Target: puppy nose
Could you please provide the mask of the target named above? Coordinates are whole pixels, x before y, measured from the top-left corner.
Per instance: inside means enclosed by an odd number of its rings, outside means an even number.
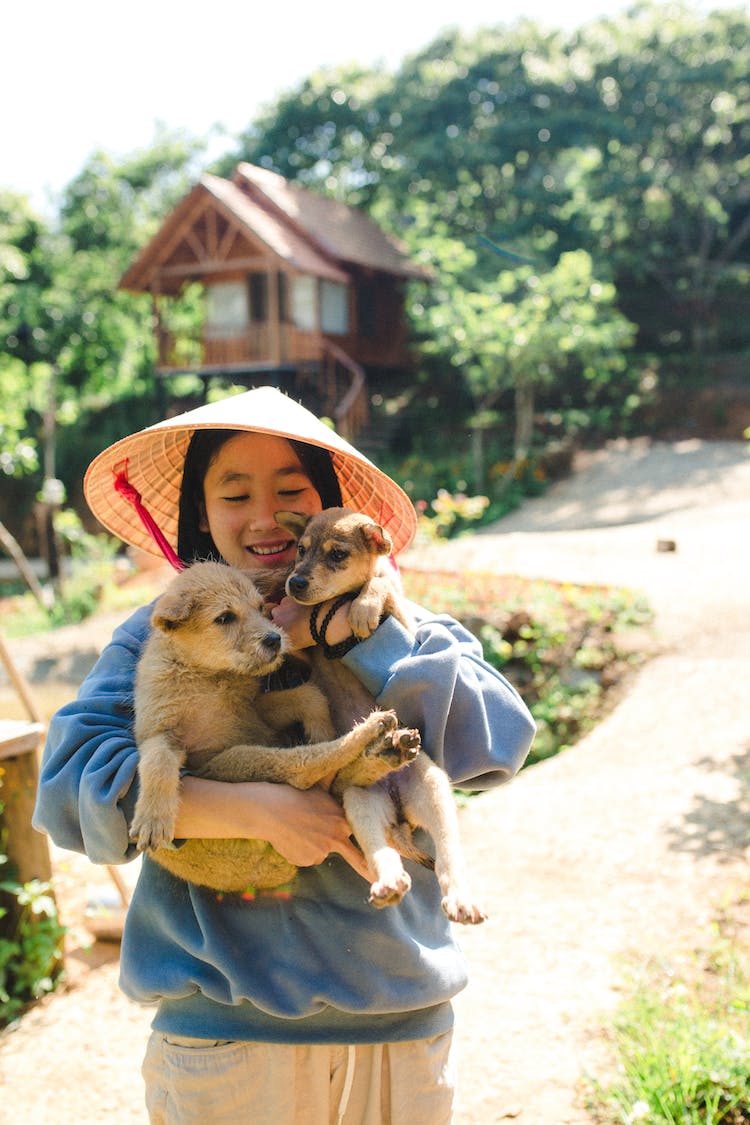
[[[268,632],[263,639],[264,646],[270,650],[278,652],[281,646],[282,640],[281,634],[277,632]]]
[[[302,576],[292,575],[287,581],[288,591],[292,597],[298,594],[303,594],[308,585],[308,580]]]

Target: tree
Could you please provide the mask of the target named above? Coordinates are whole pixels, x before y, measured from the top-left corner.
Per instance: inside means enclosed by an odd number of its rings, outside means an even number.
[[[42,220],[34,214],[26,198],[15,193],[3,192],[0,196],[0,380],[4,389],[0,406],[0,471],[8,477],[35,470],[39,462],[36,442],[27,432],[27,418],[29,410],[42,407],[43,401],[37,390],[47,371],[41,360],[40,341],[43,335],[42,312],[52,279],[46,248],[48,233]]]
[[[179,196],[192,185],[200,143],[161,131],[152,147],[119,161],[96,152],[62,193],[59,223],[48,228],[31,211],[21,196],[0,195],[0,259],[5,277],[0,283],[0,364],[4,393],[0,409],[0,465],[6,473],[33,472],[40,463],[39,448],[51,369],[57,371],[57,417],[62,426],[74,423],[88,403],[97,400],[102,406],[134,393],[147,394],[152,385],[154,347],[149,300],[117,290],[121,274]]]
[[[51,573],[56,569],[52,516],[62,492],[57,483],[58,450],[71,451],[74,464],[68,478],[79,482],[85,462],[87,437],[99,447],[117,423],[124,428],[110,436],[119,438],[139,412],[132,407],[126,420],[111,406],[130,397],[139,404],[154,400],[153,360],[154,344],[149,300],[117,290],[120,275],[167,211],[190,185],[198,171],[194,162],[202,148],[198,142],[162,131],[151,148],[118,161],[96,152],[62,194],[59,222],[47,226],[33,214],[24,198],[6,193],[0,196],[0,368],[4,396],[0,405],[0,469],[12,482],[5,517],[10,523],[14,507],[27,511],[41,491]],[[106,408],[106,432],[78,433],[76,441],[64,441],[71,428],[90,410]]]
[[[589,90],[600,101],[599,122],[609,121],[571,176],[572,202],[567,216],[585,244],[598,243],[592,253],[610,260],[626,303],[649,330],[654,323],[652,308],[658,304],[658,323],[650,338],[661,348],[692,349],[697,356],[735,334],[721,319],[721,300],[738,300],[750,277],[750,17],[739,10],[716,11],[705,16],[674,6],[639,5],[621,17],[602,21],[580,32],[570,47]]]
[[[475,487],[482,487],[482,434],[493,419],[492,411],[501,395],[511,389],[515,404],[514,458],[507,475],[509,480],[531,449],[534,425],[535,398],[540,390],[578,370],[593,388],[621,375],[627,366],[625,352],[632,342],[635,328],[615,308],[615,286],[594,277],[590,255],[583,251],[564,253],[552,269],[537,272],[530,266],[501,271],[494,285],[473,291],[454,286],[445,289],[425,313],[429,324],[429,348],[440,349],[461,372],[472,394],[475,409],[474,430],[477,447]]]

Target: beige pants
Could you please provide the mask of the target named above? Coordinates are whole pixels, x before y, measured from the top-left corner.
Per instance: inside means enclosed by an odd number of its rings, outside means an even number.
[[[155,1031],[150,1038],[143,1066],[150,1125],[360,1125],[450,1125],[455,1087],[450,1031],[433,1039],[398,1043],[349,1046],[308,1045],[298,1046],[249,1042],[213,1041],[170,1036]]]

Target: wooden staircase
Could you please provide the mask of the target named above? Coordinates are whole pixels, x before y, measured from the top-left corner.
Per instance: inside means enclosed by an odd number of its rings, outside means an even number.
[[[337,432],[348,441],[355,442],[358,435],[367,424],[369,415],[367,378],[364,368],[350,357],[344,350],[326,339],[322,345],[322,357],[320,361],[311,361],[298,365],[296,371],[296,390],[302,402],[315,414],[329,418],[334,422]]]

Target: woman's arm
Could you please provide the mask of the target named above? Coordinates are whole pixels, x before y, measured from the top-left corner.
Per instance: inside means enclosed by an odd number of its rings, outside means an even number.
[[[394,709],[403,725],[419,727],[424,747],[433,759],[445,769],[455,784],[476,789],[489,789],[510,779],[523,766],[537,729],[527,707],[510,683],[484,660],[480,642],[454,619],[446,615],[430,615],[423,609],[409,604],[418,626],[414,637],[394,618],[387,618],[369,639],[356,646],[343,659],[377,698],[379,707]]]
[[[180,804],[176,825],[176,837],[181,838],[251,838],[266,840],[282,855],[297,866],[312,866],[320,863],[332,852],[338,853],[365,878],[372,878],[362,855],[351,839],[351,829],[340,805],[321,786],[302,791],[283,784],[256,782],[230,784],[187,776],[182,779]]]
[[[120,863],[137,853],[127,834],[137,795],[137,751],[133,735],[133,690],[135,667],[149,627],[150,611],[149,606],[141,608],[120,626],[82,686],[76,699],[61,709],[50,721],[41,767],[34,821],[35,828],[48,833],[58,846],[87,854],[94,863]]]
[[[435,615],[409,603],[409,609],[418,624],[415,637],[392,617],[386,618],[370,638],[358,644],[342,659],[375,697],[380,707],[395,710],[403,724],[420,728],[424,749],[447,771],[455,783],[478,789],[490,788],[513,777],[525,760],[535,733],[535,724],[524,702],[508,681],[484,660],[480,642],[454,619],[446,615]],[[307,647],[312,641],[309,632],[309,610],[286,597],[273,612],[274,621],[284,627],[298,647]],[[330,644],[352,635],[348,625],[348,604],[335,613],[327,633]]]

